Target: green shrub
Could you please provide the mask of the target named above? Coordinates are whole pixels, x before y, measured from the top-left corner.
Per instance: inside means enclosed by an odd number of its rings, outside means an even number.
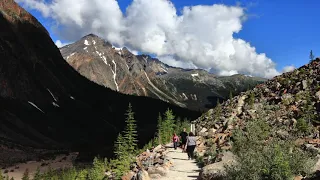
[[[296,127],[296,132],[301,135],[308,134],[310,133],[310,128],[308,124],[305,119],[301,118],[300,117],[297,121],[297,123],[295,127]]]
[[[302,174],[302,175],[309,174],[311,168],[314,163],[313,155],[301,150],[293,145],[294,143],[290,141],[284,141],[277,138],[269,139],[271,132],[270,126],[263,120],[258,120],[253,120],[248,123],[245,130],[238,129],[234,131],[233,140],[233,152],[236,156],[237,163],[226,167],[226,179],[235,180],[241,180],[246,179],[250,180],[267,179],[273,180],[292,179],[294,176]]]
[[[89,170],[88,177],[89,180],[102,180],[104,177],[105,169],[104,164],[101,160],[96,157],[95,157],[93,161],[93,167]]]

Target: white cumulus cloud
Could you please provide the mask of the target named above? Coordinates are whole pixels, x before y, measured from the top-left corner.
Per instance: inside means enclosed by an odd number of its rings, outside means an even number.
[[[293,71],[295,68],[292,64],[291,66],[285,66],[282,71],[284,73]]]
[[[281,73],[276,70],[276,64],[263,53],[257,53],[255,48],[243,39],[234,38],[234,34],[239,32],[242,28],[243,19],[246,19],[245,9],[239,6],[228,6],[221,4],[189,6],[183,8],[180,15],[177,14],[177,10],[172,2],[168,0],[133,0],[131,4],[127,7],[126,12],[122,13],[116,0],[54,0],[49,3],[42,0],[17,0],[26,7],[35,9],[41,12],[43,16],[53,19],[58,27],[56,32],[59,38],[69,42],[73,42],[90,33],[96,34],[119,46],[125,46],[140,52],[154,54],[167,64],[175,66],[206,69],[221,75],[230,75],[238,73],[269,78]]]
[[[55,45],[59,48],[60,48],[70,43],[63,43],[59,40],[58,39],[55,43]]]

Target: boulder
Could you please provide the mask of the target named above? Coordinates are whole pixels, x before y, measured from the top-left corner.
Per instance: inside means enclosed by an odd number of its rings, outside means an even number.
[[[152,167],[148,168],[148,174],[161,174],[159,175],[164,176],[168,173],[168,169],[161,166],[157,166],[159,167]]]
[[[317,91],[319,92],[315,92],[317,93],[315,94],[318,100],[320,101],[320,91]]]
[[[202,128],[200,132],[199,133],[198,132],[199,136],[207,136],[208,135],[208,131],[207,133],[208,129],[206,128]]]
[[[304,90],[308,88],[307,80],[303,80],[302,82],[302,86]]]
[[[307,151],[314,153],[318,153],[319,154],[320,153],[320,149],[316,148],[314,145],[310,144],[304,144],[305,147]]]
[[[215,134],[217,130],[214,128],[212,128],[208,130],[208,136],[212,137],[213,135],[214,137],[214,133]]]
[[[129,180],[133,179],[133,178],[135,175],[135,173],[131,171],[121,177],[121,180]]]
[[[225,165],[231,165],[235,163],[235,156],[230,152],[224,152],[222,158],[220,162],[215,163],[205,166],[201,171],[199,175],[199,179],[202,180],[222,180],[225,175]]]
[[[137,174],[137,178],[135,179],[140,180],[151,180],[147,171],[143,170],[140,170]]]

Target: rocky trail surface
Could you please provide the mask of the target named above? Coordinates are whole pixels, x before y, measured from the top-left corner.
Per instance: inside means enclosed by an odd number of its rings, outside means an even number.
[[[188,160],[188,158],[187,153],[181,151],[183,150],[179,148],[176,150],[170,148],[170,149],[167,155],[166,155],[169,160],[173,162],[173,165],[169,170],[166,176],[160,178],[160,180],[193,180],[197,179],[200,170],[195,161],[196,160]]]

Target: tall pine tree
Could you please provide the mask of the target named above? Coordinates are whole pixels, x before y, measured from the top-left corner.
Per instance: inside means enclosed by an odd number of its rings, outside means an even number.
[[[310,57],[310,62],[312,62],[314,60],[314,56],[312,50],[310,52],[309,59]]]
[[[163,126],[162,117],[160,113],[159,113],[158,117],[157,128],[157,135],[158,143],[161,144],[163,143]]]
[[[217,103],[215,109],[215,120],[219,120],[222,112],[222,107],[220,103],[219,99],[217,99]]]
[[[127,152],[130,154],[134,154],[134,153],[137,148],[137,141],[138,143],[137,136],[137,128],[136,121],[134,118],[134,112],[132,111],[132,107],[130,102],[128,108],[126,115],[127,116],[126,121],[126,125],[124,133],[124,142],[126,143],[128,150]]]
[[[171,138],[172,134],[173,136],[175,124],[174,121],[175,117],[172,112],[172,110],[168,109],[164,114],[163,127],[164,125],[164,136],[165,141],[162,143],[166,143],[170,142]]]

